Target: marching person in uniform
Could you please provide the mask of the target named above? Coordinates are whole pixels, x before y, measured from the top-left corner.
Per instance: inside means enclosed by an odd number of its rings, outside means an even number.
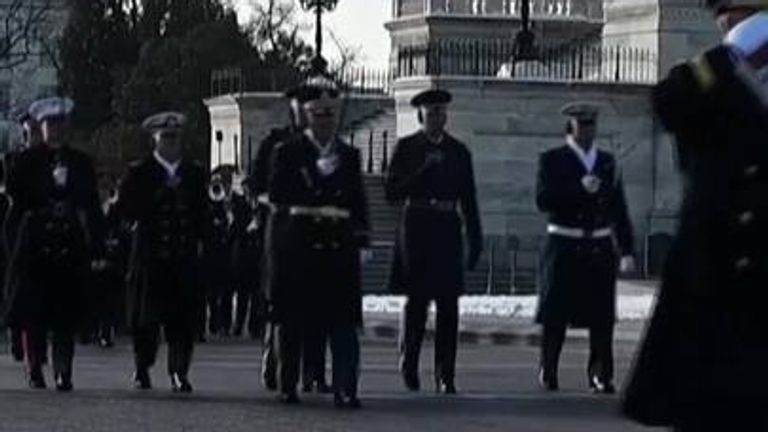
[[[764,308],[768,301],[768,132],[768,0],[707,0],[707,5],[725,36],[722,43],[691,60],[674,67],[652,92],[654,109],[661,123],[675,137],[679,169],[686,185],[679,215],[678,230],[664,269],[660,292],[625,392],[624,409],[626,415],[644,424],[673,427],[678,431],[768,430],[765,389],[768,385],[768,316]]]
[[[595,139],[599,106],[588,103],[575,103],[564,106],[562,113],[568,118],[566,126],[566,144],[542,153],[539,160],[536,194],[538,208],[548,216],[547,236],[541,257],[539,306],[536,321],[543,326],[539,378],[542,387],[549,390],[557,390],[559,385],[557,373],[559,357],[568,326],[588,328],[590,333],[590,354],[587,370],[588,385],[595,393],[614,393],[612,343],[615,318],[616,287],[617,269],[627,272],[634,270],[634,252],[633,234],[619,168],[613,155],[596,147]]]
[[[233,300],[237,278],[236,271],[235,255],[238,227],[243,224],[242,208],[239,204],[246,204],[236,199],[232,189],[232,183],[234,172],[234,167],[230,165],[220,165],[213,170],[209,186],[208,214],[211,220],[209,224],[210,230],[206,245],[206,252],[208,289],[209,331],[212,335],[229,336],[232,327],[233,309]],[[242,302],[238,297],[238,309]],[[249,304],[246,299],[245,305]]]
[[[17,120],[22,129],[21,145],[14,148],[3,156],[3,185],[5,188],[3,192],[2,235],[4,247],[3,266],[3,275],[4,277],[9,257],[6,253],[10,250],[9,237],[9,232],[14,232],[17,227],[19,214],[14,214],[11,212],[12,202],[7,190],[7,181],[15,160],[20,153],[30,148],[36,147],[42,142],[42,138],[39,124],[30,116],[28,106],[17,115]],[[23,338],[23,333],[21,328],[17,327],[10,327],[10,333],[11,355],[15,360],[20,362],[24,361]]]
[[[267,137],[261,142],[252,166],[252,170],[247,181],[248,189],[255,201],[255,222],[261,248],[259,256],[260,271],[259,280],[261,284],[257,300],[265,302],[267,323],[264,333],[264,350],[262,358],[262,382],[268,390],[277,390],[277,357],[274,326],[271,316],[268,295],[275,277],[279,259],[278,253],[284,218],[277,214],[275,205],[269,200],[268,185],[270,177],[270,168],[275,148],[290,140],[297,135],[302,133],[306,124],[306,120],[298,93],[299,86],[287,90],[285,95],[289,103],[289,126],[272,129]],[[286,263],[283,267],[290,265]]]
[[[244,196],[234,191],[233,184],[235,167],[231,165],[221,165],[213,170],[209,187],[209,215],[211,219],[210,230],[206,246],[208,282],[208,302],[210,314],[209,330],[212,335],[229,336],[233,322],[233,296],[237,294],[236,321],[238,333],[241,333],[248,311],[252,291],[247,288],[241,274],[241,266],[251,267],[253,263],[240,262],[244,235],[250,220],[250,210]]]
[[[269,251],[293,260],[278,260],[269,294],[279,356],[278,379],[282,402],[293,403],[299,401],[296,392],[304,335],[309,330],[322,329],[330,335],[332,351],[334,403],[338,407],[360,407],[357,390],[359,367],[359,345],[357,331],[362,322],[362,304],[360,270],[361,250],[368,242],[367,202],[363,185],[359,152],[337,137],[340,110],[339,91],[333,82],[323,77],[314,77],[298,89],[298,99],[302,102],[308,125],[303,134],[295,136],[275,149],[268,192],[282,222],[280,245]]]
[[[114,346],[114,337],[119,325],[123,324],[121,320],[124,310],[123,306],[125,297],[124,284],[126,253],[126,239],[124,225],[122,219],[118,213],[118,188],[111,180],[106,189],[106,197],[103,201],[102,207],[105,223],[104,247],[106,266],[98,271],[94,272],[96,304],[97,303],[95,334],[98,345],[103,348],[109,348]]]
[[[465,145],[445,132],[447,106],[453,97],[446,91],[433,89],[420,92],[412,98],[411,105],[417,108],[421,130],[398,141],[393,155],[386,182],[386,199],[394,203],[404,203],[403,212],[395,247],[390,290],[407,295],[400,335],[400,367],[406,388],[415,391],[420,389],[418,367],[420,351],[430,302],[435,300],[437,308],[435,351],[435,382],[437,391],[451,394],[456,392],[454,381],[458,330],[458,301],[464,287],[464,268],[473,269],[478,262],[482,249],[482,232],[478,209],[471,153]],[[467,254],[465,259],[463,234],[466,238]]]
[[[46,357],[48,334],[52,333],[52,361],[56,390],[61,391],[72,391],[72,366],[75,344],[75,334],[79,328],[84,311],[83,286],[90,268],[101,268],[103,224],[93,164],[88,156],[69,147],[68,120],[75,104],[68,98],[49,98],[34,102],[29,109],[30,116],[41,125],[42,144],[31,148],[16,156],[8,181],[8,190],[13,202],[13,219],[18,221],[10,238],[11,254],[6,298],[11,300],[8,319],[11,326],[23,329],[24,343],[30,387],[38,389],[47,387],[42,367]]]
[[[200,165],[185,158],[182,137],[185,115],[174,112],[163,112],[147,118],[142,126],[151,133],[155,148],[151,155],[131,165],[121,184],[119,195],[119,212],[132,228],[132,237],[127,280],[127,318],[133,337],[135,367],[134,384],[137,389],[150,389],[152,385],[149,370],[155,361],[160,339],[159,331],[162,325],[168,346],[168,371],[173,392],[189,393],[193,390],[188,377],[200,314],[204,300],[204,285],[201,273],[204,235],[207,230],[207,180],[204,170]]]
[[[234,292],[236,296],[236,304],[232,334],[237,337],[241,337],[247,320],[250,328],[254,328],[254,335],[258,332],[259,322],[262,318],[260,301],[258,297],[259,275],[257,270],[255,278],[253,273],[254,265],[258,269],[257,243],[254,238],[256,228],[252,224],[254,215],[249,200],[247,188],[241,183],[237,186],[232,178],[230,181],[229,206],[233,216],[232,235],[233,246],[232,259]]]

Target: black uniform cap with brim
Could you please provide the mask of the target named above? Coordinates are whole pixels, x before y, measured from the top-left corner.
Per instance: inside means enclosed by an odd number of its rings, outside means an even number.
[[[600,104],[593,102],[575,102],[564,105],[561,109],[561,114],[566,117],[575,119],[579,121],[591,120],[593,121],[597,119],[600,111]]]
[[[284,94],[287,99],[295,99],[302,104],[310,101],[320,99],[325,94],[332,99],[338,98],[340,92],[338,86],[334,81],[327,77],[322,75],[317,75],[310,78],[298,85],[287,90]]]
[[[450,92],[440,89],[429,89],[418,93],[411,99],[410,103],[412,106],[417,108],[424,105],[433,104],[449,104],[452,100],[452,96]]]

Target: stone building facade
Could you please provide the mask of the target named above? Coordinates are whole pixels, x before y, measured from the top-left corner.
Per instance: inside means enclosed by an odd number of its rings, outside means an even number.
[[[540,152],[564,142],[564,120],[559,113],[560,106],[575,100],[596,101],[604,107],[598,128],[599,144],[618,155],[638,241],[637,255],[649,276],[656,271],[654,235],[674,233],[680,189],[670,137],[664,133],[652,115],[649,98],[651,86],[675,64],[716,43],[719,38],[711,18],[696,0],[532,0],[533,30],[540,45],[607,49],[618,46],[629,50],[628,60],[634,52],[649,53],[629,66],[644,70],[640,78],[622,73],[627,64],[610,66],[616,74],[553,74],[551,64],[525,76],[474,72],[470,69],[455,69],[452,73],[436,72],[427,68],[409,68],[409,73],[396,75],[389,96],[395,107],[388,115],[394,117],[392,137],[407,135],[418,128],[415,112],[407,101],[419,90],[437,87],[450,90],[456,96],[449,112],[449,130],[473,150],[484,229],[488,244],[492,244],[497,256],[486,257],[489,269],[510,267],[508,257],[513,252],[533,268],[544,229],[544,217],[535,210],[534,194],[536,162]],[[520,28],[519,0],[392,0],[392,20],[386,24],[392,43],[390,58],[393,69],[402,69],[402,54],[415,46],[425,46],[442,40],[471,39],[474,44],[513,38]],[[248,109],[248,104],[220,97],[209,101],[214,131],[250,128],[255,135],[267,133],[259,126],[271,122],[274,104],[284,106],[278,96],[249,95],[259,109]],[[380,112],[362,96],[349,101],[349,110],[363,117]],[[554,64],[584,65],[583,58]],[[215,144],[212,140],[212,160],[216,160]],[[602,67],[608,59],[597,59]]]

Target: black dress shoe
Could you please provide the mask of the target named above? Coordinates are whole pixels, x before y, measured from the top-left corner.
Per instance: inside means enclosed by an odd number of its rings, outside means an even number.
[[[352,409],[360,409],[362,408],[362,404],[360,400],[357,396],[354,396],[349,398],[347,402],[347,406]]]
[[[286,393],[281,393],[279,397],[279,401],[283,404],[290,405],[292,405],[300,403],[300,400],[297,395],[296,392],[288,392]]]
[[[262,377],[262,383],[265,388],[270,391],[274,391],[277,390],[277,381],[274,375],[267,374],[263,374]]]
[[[337,408],[345,408],[358,409],[362,408],[362,404],[360,400],[356,395],[345,398],[341,393],[336,392],[334,395],[334,406]]]
[[[319,394],[329,394],[333,392],[333,388],[323,381],[316,381],[314,387],[315,391]]]
[[[436,380],[436,393],[445,394],[456,394],[457,392],[454,381],[452,380]]]
[[[18,331],[12,330],[10,346],[11,346],[11,354],[14,361],[19,362],[24,362],[24,351],[22,342],[21,335],[16,332]]]
[[[556,391],[559,389],[559,385],[557,375],[554,373],[547,373],[544,368],[540,368],[538,377],[539,383],[542,389],[549,391]]]
[[[68,374],[56,374],[55,383],[55,387],[57,391],[62,392],[71,392],[73,389],[73,384],[71,378]]]
[[[99,338],[98,344],[100,348],[105,348],[103,349],[115,347],[114,346],[114,342],[112,338],[110,337],[101,337],[103,338]]]
[[[148,390],[152,388],[151,379],[149,373],[145,368],[141,370],[137,370],[133,375],[132,379],[134,384],[134,388],[140,390]]]
[[[403,381],[407,389],[415,392],[420,390],[420,381],[418,373],[416,372],[403,371],[402,374]]]
[[[46,389],[47,387],[44,375],[41,369],[36,369],[29,372],[28,377],[28,384],[31,389]]]
[[[593,375],[589,381],[589,385],[594,394],[614,394],[616,391],[615,387],[611,381],[604,381]]]
[[[171,388],[174,393],[191,393],[193,389],[191,385],[186,376],[177,373],[171,374]]]

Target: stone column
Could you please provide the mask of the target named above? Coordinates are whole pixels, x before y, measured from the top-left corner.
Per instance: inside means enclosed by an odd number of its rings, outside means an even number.
[[[605,45],[616,46],[626,46],[650,50],[654,57],[654,76],[663,77],[674,64],[691,57],[717,42],[719,37],[710,13],[700,6],[700,0],[604,0],[605,19],[606,23],[603,30],[603,41]]]

